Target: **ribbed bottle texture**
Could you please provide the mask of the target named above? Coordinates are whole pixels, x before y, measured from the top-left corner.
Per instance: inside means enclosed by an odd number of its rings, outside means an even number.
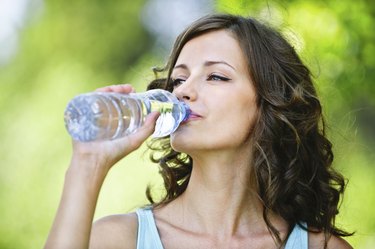
[[[163,137],[168,135],[175,131],[181,122],[187,119],[190,113],[188,106],[184,103],[179,101],[174,95],[167,91],[159,89],[155,89],[142,93],[134,93],[126,94],[102,92],[96,92],[79,95],[71,100],[66,107],[64,118],[66,128],[73,139],[84,142],[102,140],[109,140],[119,138],[134,132],[143,124],[146,116],[153,111],[159,111],[160,115],[157,121],[153,137]]]

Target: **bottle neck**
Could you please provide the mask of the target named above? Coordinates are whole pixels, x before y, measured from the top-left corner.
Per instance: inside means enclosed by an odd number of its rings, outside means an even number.
[[[191,113],[191,111],[188,105],[184,102],[179,102],[179,103],[181,107],[182,110],[183,108],[184,112],[184,117],[181,122],[184,121],[186,121],[189,117]]]

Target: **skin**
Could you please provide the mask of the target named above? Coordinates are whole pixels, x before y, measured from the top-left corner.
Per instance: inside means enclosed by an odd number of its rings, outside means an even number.
[[[262,207],[254,192],[249,189],[248,179],[251,161],[250,146],[251,132],[257,113],[255,102],[255,92],[248,73],[244,56],[236,40],[226,31],[221,30],[201,35],[189,41],[182,50],[172,74],[176,84],[174,92],[179,99],[187,103],[193,111],[193,115],[171,136],[171,145],[175,150],[187,153],[193,158],[193,170],[188,187],[182,195],[170,203],[154,210],[155,220],[164,248],[277,248],[262,218]],[[157,114],[152,114],[143,128],[135,134],[117,141],[84,144],[75,142],[73,146],[73,155],[71,164],[67,172],[62,200],[45,248],[89,248],[136,248],[137,218],[134,213],[110,216],[103,218],[91,225],[98,194],[105,177],[112,165],[138,147],[152,133]],[[287,231],[287,223],[280,217],[271,213],[270,220],[280,232],[281,238],[285,238]],[[323,248],[324,235],[320,234],[309,234],[309,248]],[[328,244],[328,248],[352,248],[343,240],[332,236]],[[129,92],[133,90],[129,85],[99,89],[103,91]]]
[[[88,248],[94,213],[99,192],[103,182],[110,168],[119,160],[138,148],[144,141],[148,137],[152,134],[158,114],[153,112],[147,119],[143,127],[136,133],[117,140],[100,142],[81,143],[73,141],[73,152],[71,162],[65,176],[65,181],[62,195],[57,213],[45,246],[45,248]],[[97,91],[129,93],[135,90],[129,85],[123,85],[121,86],[113,86],[99,89]]]

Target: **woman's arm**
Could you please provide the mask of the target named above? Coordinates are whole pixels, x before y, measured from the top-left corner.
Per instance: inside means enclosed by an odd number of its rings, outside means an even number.
[[[93,217],[99,192],[105,176],[104,173],[99,174],[87,169],[98,163],[91,158],[81,158],[77,157],[73,158],[70,166],[66,173],[64,187],[60,203],[53,225],[46,243],[45,248],[88,248],[88,244]]]
[[[108,172],[113,165],[122,158],[135,150],[152,134],[158,114],[154,112],[147,117],[144,125],[135,133],[120,139],[111,141],[93,142],[87,143],[73,142],[73,156],[69,167],[66,173],[63,191],[58,210],[45,246],[45,248],[88,248],[89,244],[91,227],[98,197],[101,187]],[[113,91],[127,93],[133,90],[128,84],[122,86],[110,87],[101,89],[101,91]]]

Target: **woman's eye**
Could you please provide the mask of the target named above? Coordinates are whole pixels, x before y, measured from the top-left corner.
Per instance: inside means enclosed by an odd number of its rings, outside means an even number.
[[[214,74],[210,75],[209,76],[207,79],[207,80],[218,81],[229,81],[230,79],[226,77]]]
[[[172,85],[175,87],[181,85],[185,80],[181,78],[175,78],[177,79],[172,79]]]

